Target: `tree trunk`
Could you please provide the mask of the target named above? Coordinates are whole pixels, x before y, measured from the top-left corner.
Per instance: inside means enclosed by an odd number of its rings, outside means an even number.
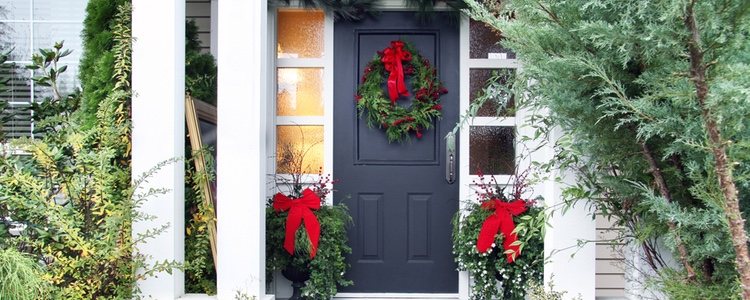
[[[733,177],[732,172],[726,152],[726,142],[722,139],[720,129],[706,102],[709,89],[706,76],[706,66],[703,60],[703,53],[700,47],[701,43],[700,36],[694,13],[695,0],[693,0],[687,5],[685,22],[690,34],[688,45],[690,59],[692,80],[696,88],[697,100],[702,113],[703,122],[708,134],[710,148],[714,156],[715,164],[715,171],[725,200],[724,210],[732,238],[732,242],[736,253],[736,263],[742,287],[742,299],[750,299],[750,257],[748,253],[747,238],[744,226],[745,222],[741,214],[738,197],[738,192]]]
[[[640,142],[643,152],[642,152],[648,162],[652,176],[654,177],[654,181],[662,196],[668,203],[672,202],[671,194],[663,177],[662,173],[655,160],[652,153],[645,142]],[[670,230],[674,235],[675,241],[677,248],[680,262],[682,263],[687,273],[688,280],[691,281],[695,279],[695,272],[693,268],[689,263],[688,258],[688,253],[686,248],[680,237],[676,224],[672,221],[668,221],[667,224]]]

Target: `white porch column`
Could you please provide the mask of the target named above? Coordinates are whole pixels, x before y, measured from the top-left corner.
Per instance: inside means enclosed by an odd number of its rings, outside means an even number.
[[[267,25],[267,1],[231,0],[221,0],[218,4],[218,108],[217,174],[218,190],[217,195],[218,267],[217,271],[218,299],[234,299],[234,295],[238,292],[261,299],[265,299],[265,210],[266,194],[265,190],[266,176],[266,104],[268,97],[267,78],[272,75],[266,66],[268,58]]]
[[[134,38],[132,60],[132,81],[134,94],[132,105],[133,132],[132,171],[134,180],[139,178],[141,174],[165,160],[184,157],[184,95],[185,0],[133,0],[132,28]],[[184,258],[184,163],[180,161],[165,166],[139,188],[142,192],[151,188],[170,189],[168,193],[152,197],[146,201],[140,210],[156,217],[156,220],[133,223],[133,235],[167,224],[171,226],[166,231],[138,246],[140,252],[149,256],[149,262],[168,260],[182,262]],[[137,283],[144,296],[156,299],[173,299],[184,294],[184,274],[176,270],[172,274],[162,273]]]
[[[545,264],[544,273],[545,288],[551,279],[554,283],[556,291],[567,291],[566,300],[580,295],[584,299],[595,299],[596,275],[595,265],[596,259],[596,248],[594,242],[586,243],[579,247],[579,241],[594,241],[596,237],[596,224],[586,203],[582,201],[577,203],[574,207],[569,209],[562,213],[562,187],[560,183],[549,181],[545,184],[545,199],[547,207],[554,207],[555,211],[553,216],[549,221],[551,228],[547,228],[545,238],[545,257],[550,257],[550,261]],[[563,184],[574,184],[575,178],[573,174],[559,174],[563,179]],[[552,148],[547,146],[545,157],[552,157]],[[560,138],[561,134],[559,129],[553,135],[554,139]]]

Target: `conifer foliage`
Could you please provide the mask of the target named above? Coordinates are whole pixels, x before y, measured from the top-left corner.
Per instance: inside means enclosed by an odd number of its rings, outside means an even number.
[[[119,7],[130,3],[130,0],[90,0],[87,5],[83,31],[83,51],[81,60],[79,77],[83,88],[83,99],[81,105],[81,109],[84,113],[85,122],[81,124],[87,128],[94,126],[96,113],[100,102],[110,94],[114,88],[114,83],[112,79],[114,75],[115,54],[113,34],[113,28],[115,24],[115,16]]]
[[[520,106],[532,109],[548,109],[548,114],[533,116],[540,135],[551,133],[553,128],[562,128],[565,134],[553,141],[556,151],[554,162],[543,166],[571,171],[577,175],[577,184],[564,191],[570,202],[590,200],[603,215],[616,217],[627,230],[622,239],[637,242],[646,254],[648,264],[660,276],[662,289],[673,299],[707,299],[750,298],[750,261],[748,257],[746,225],[742,215],[750,200],[750,151],[750,76],[750,2],[743,0],[682,1],[613,0],[535,1],[530,0],[498,1],[468,0],[470,16],[489,24],[503,34],[505,45],[516,52],[524,67],[515,86],[527,95]],[[668,266],[653,245],[663,239],[680,266]]]

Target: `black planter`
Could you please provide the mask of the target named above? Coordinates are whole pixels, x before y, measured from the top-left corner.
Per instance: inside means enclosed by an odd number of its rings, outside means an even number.
[[[282,275],[286,278],[292,282],[293,293],[289,300],[305,300],[306,298],[301,296],[301,289],[306,281],[310,278],[310,271],[307,269],[303,269],[292,266],[289,266],[282,270]]]
[[[494,273],[494,277],[495,277],[497,281],[503,282],[504,278],[502,276],[497,270],[496,269]]]

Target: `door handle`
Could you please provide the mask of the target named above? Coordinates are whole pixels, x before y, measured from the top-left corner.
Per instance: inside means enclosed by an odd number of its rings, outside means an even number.
[[[445,160],[446,169],[445,178],[447,183],[452,184],[455,182],[456,176],[456,162],[457,156],[456,158],[455,139],[455,134],[452,132],[446,136],[446,155]]]

